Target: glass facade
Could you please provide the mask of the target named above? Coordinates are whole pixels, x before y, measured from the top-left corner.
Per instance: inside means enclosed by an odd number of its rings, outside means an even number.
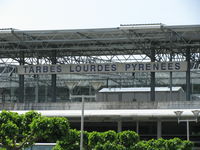
[[[134,77],[128,75],[126,79],[124,74],[121,74],[121,77],[110,77],[98,76],[98,77],[91,75],[87,76],[81,75],[72,76],[64,75],[57,75],[56,82],[56,102],[82,101],[77,98],[70,99],[70,95],[95,95],[102,88],[108,87],[109,88],[135,87],[150,87],[150,74],[146,73],[135,73]],[[53,89],[51,83],[51,75],[42,75],[36,76],[24,75],[24,92],[23,90],[24,97],[24,102],[29,103],[40,102],[38,103],[47,102],[52,102],[52,91]],[[2,80],[0,87],[0,102],[5,103],[9,103],[16,102],[20,99],[22,91],[19,86],[19,79],[18,75],[14,74],[9,79],[4,81],[2,78],[0,80]],[[200,83],[199,74],[195,73],[191,73],[191,100],[200,100]],[[173,73],[172,84],[173,88],[179,86],[183,88],[184,92],[186,92],[186,75],[183,71],[182,73]],[[169,73],[156,73],[155,87],[170,87]],[[101,86],[96,89],[91,85],[91,82],[102,82]],[[71,89],[67,86],[67,82],[77,82],[77,85]]]

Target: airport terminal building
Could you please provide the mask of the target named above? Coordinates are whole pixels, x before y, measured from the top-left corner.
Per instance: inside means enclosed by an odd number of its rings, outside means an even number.
[[[114,130],[119,132],[125,130],[134,130],[139,133],[142,139],[179,137],[183,139],[189,139],[195,142],[197,146],[200,145],[200,123],[199,119],[200,103],[200,25],[182,25],[170,26],[162,24],[129,24],[114,28],[83,29],[65,30],[19,30],[11,28],[5,29],[0,29],[0,109],[16,111],[20,113],[30,110],[37,110],[47,116],[64,116],[68,118],[72,128],[80,129],[83,101],[84,101],[84,129],[88,131],[99,131]]]

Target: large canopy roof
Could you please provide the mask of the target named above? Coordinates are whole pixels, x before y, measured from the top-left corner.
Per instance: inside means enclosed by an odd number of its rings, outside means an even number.
[[[56,51],[56,57],[67,56],[88,56],[111,55],[133,55],[140,54],[149,55],[151,49],[155,49],[157,54],[181,53],[190,48],[191,51],[196,53],[200,51],[200,25],[183,25],[171,26],[160,24],[134,24],[132,25],[122,25],[116,28],[85,29],[69,30],[18,30],[10,28],[8,29],[0,29],[0,54],[1,58],[12,58],[21,56],[19,52],[24,52],[24,57],[42,57],[51,56],[51,51]]]

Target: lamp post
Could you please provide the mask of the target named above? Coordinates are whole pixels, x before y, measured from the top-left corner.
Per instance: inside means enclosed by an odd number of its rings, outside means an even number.
[[[85,98],[94,98],[97,96],[93,95],[71,95],[70,98],[81,98],[81,129],[80,133],[81,131],[80,140],[80,150],[83,150],[83,139],[84,125],[84,109],[85,111],[84,106]]]
[[[69,98],[71,102],[72,97],[73,98],[78,98],[80,97],[82,102],[81,109],[81,129],[80,144],[80,150],[83,150],[83,138],[84,124],[84,102],[85,96],[83,95],[72,95],[72,89],[77,86],[80,82],[74,81],[69,81],[67,82],[66,83],[66,84],[69,89],[70,93]]]
[[[174,112],[176,115],[178,119],[178,123],[182,122],[186,122],[187,126],[187,139],[189,142],[189,122],[198,122],[198,118],[200,111],[200,110],[193,110],[192,112],[195,118],[196,119],[184,119],[186,120],[181,119],[181,114],[182,116],[183,111],[174,111]]]
[[[84,126],[84,110],[85,110],[84,108],[85,98],[92,98],[96,99],[96,93],[97,89],[99,89],[103,83],[104,82],[92,82],[90,83],[95,90],[95,95],[72,95],[70,92],[70,99],[75,98],[81,98],[81,103],[82,101],[81,108],[81,128],[80,143],[80,150],[83,150],[83,142]],[[66,82],[66,84],[71,91],[75,86],[76,86],[80,83],[79,82],[71,81],[70,82]]]
[[[80,150],[84,149],[83,148],[83,139],[84,125],[84,98],[85,98],[83,94],[82,97],[82,107],[81,120],[81,131],[80,144]]]

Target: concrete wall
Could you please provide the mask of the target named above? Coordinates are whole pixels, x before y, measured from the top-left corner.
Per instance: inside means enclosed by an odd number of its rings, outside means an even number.
[[[200,103],[200,101],[196,101],[198,100],[194,101],[167,101],[169,102],[164,101],[146,102],[116,102],[118,101],[112,102],[85,102],[85,109],[91,109],[89,110],[100,109],[199,109]],[[0,103],[0,110],[80,110],[81,108],[81,102],[68,102],[64,103]]]
[[[115,101],[126,101],[131,102],[136,101],[140,102],[141,101],[150,101],[150,92],[104,92],[100,93],[97,93],[97,101],[110,102]],[[172,97],[170,96],[170,92],[156,92],[155,95],[155,100],[158,101],[176,101],[185,100],[185,93],[181,90],[176,92],[173,91],[172,93]]]

